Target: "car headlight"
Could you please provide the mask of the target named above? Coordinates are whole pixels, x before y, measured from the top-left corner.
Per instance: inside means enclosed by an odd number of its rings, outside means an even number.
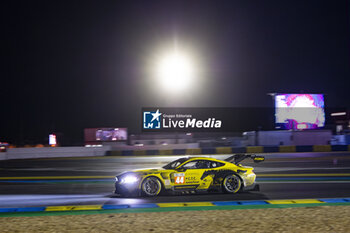
[[[129,175],[127,176],[126,176],[121,179],[121,183],[130,184],[132,184],[138,181],[138,177],[130,175]]]

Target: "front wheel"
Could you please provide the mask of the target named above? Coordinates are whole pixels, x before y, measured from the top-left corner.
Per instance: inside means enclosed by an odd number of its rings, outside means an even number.
[[[223,181],[223,190],[229,193],[235,193],[239,191],[241,187],[241,180],[237,175],[233,174],[226,176],[224,180]]]
[[[154,177],[147,177],[142,183],[141,187],[142,191],[142,195],[143,194],[147,196],[157,196],[160,192],[162,187],[161,183],[158,178]]]

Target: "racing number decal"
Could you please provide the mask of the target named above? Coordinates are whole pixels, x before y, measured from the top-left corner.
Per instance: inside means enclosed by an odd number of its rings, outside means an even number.
[[[184,182],[184,176],[180,176],[175,178],[175,183],[178,184],[183,184]]]
[[[175,184],[184,184],[185,182],[185,174],[183,173],[175,173],[174,176],[175,180]]]

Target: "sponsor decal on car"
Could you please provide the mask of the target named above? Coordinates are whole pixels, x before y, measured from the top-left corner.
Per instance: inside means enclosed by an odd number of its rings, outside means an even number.
[[[165,185],[170,185],[170,180],[169,179],[165,179],[164,182]]]

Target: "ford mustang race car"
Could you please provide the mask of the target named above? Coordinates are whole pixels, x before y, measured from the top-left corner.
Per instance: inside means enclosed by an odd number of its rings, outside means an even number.
[[[259,187],[255,182],[256,175],[254,173],[252,167],[243,166],[238,163],[247,158],[251,158],[255,162],[260,162],[264,161],[264,157],[250,154],[236,154],[229,157],[223,161],[214,158],[200,157],[186,157],[180,158],[170,163],[159,169],[154,169],[136,170],[128,172],[124,172],[116,176],[115,189],[115,193],[124,196],[156,196],[163,191],[167,191],[185,193],[194,193],[212,191],[221,191],[229,193],[235,193],[241,190],[251,190],[258,191]]]

